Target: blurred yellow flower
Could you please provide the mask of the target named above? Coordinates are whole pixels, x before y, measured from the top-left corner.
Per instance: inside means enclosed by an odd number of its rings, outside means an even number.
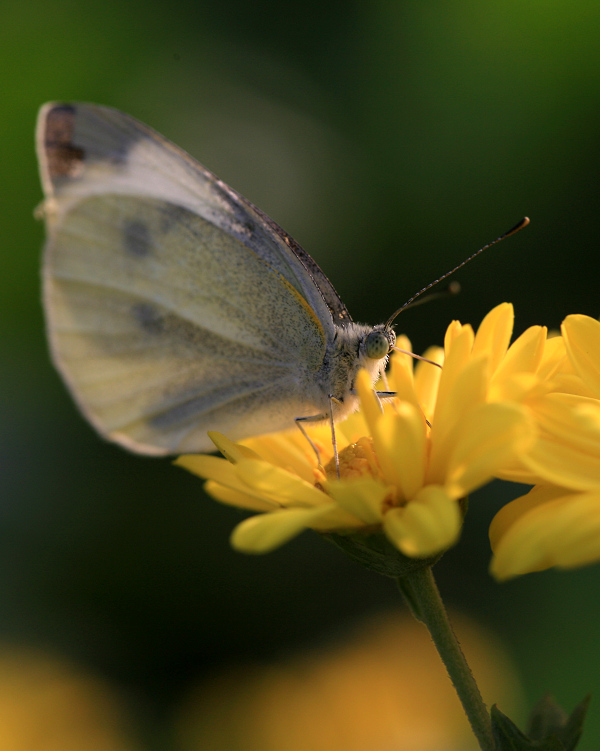
[[[374,618],[348,636],[328,645],[267,666],[241,666],[204,683],[189,694],[178,714],[176,722],[180,749],[187,751],[371,751],[473,751],[479,748],[425,628],[407,617],[391,613]],[[503,712],[519,714],[521,689],[510,659],[493,634],[458,616],[455,620],[458,636],[478,677],[484,699],[497,703]]]
[[[124,710],[122,699],[103,681],[82,672],[71,665],[32,649],[18,648],[2,644],[0,650],[0,751],[134,751],[141,748],[133,739],[132,728]]]
[[[240,523],[232,534],[232,544],[239,550],[256,554],[272,550],[308,527],[321,532],[347,533],[382,531],[397,549],[408,557],[425,558],[438,554],[456,542],[463,519],[458,501],[491,480],[529,451],[536,437],[534,421],[524,401],[547,391],[543,374],[546,331],[539,326],[528,330],[509,348],[513,322],[513,307],[504,303],[490,312],[475,335],[472,328],[453,321],[446,334],[444,351],[433,347],[425,356],[443,365],[443,370],[423,361],[413,369],[413,359],[404,354],[393,353],[388,383],[398,396],[382,409],[365,372],[359,374],[356,385],[362,405],[359,412],[335,428],[340,446],[340,480],[331,464],[325,468],[318,467],[313,453],[297,430],[268,435],[235,444],[217,433],[210,436],[226,459],[200,455],[181,456],[176,463],[208,480],[207,491],[220,501],[260,513]],[[312,439],[326,459],[332,455],[328,425],[311,430]],[[410,343],[400,338],[398,346],[410,350]]]

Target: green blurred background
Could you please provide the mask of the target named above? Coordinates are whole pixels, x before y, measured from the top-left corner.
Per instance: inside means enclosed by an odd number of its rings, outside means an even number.
[[[297,3],[200,0],[185,2],[100,0],[52,2],[4,0],[0,8],[0,233],[3,249],[0,255],[0,638],[7,644],[33,646],[79,663],[122,692],[147,748],[169,748],[168,718],[189,684],[238,661],[270,659],[334,636],[371,613],[396,608],[398,599],[392,583],[365,572],[309,532],[269,557],[244,557],[229,550],[228,535],[240,515],[203,497],[200,482],[164,461],[134,457],[100,440],[80,417],[48,360],[39,292],[39,261],[44,229],[32,216],[41,195],[32,145],[37,107],[51,99],[92,101],[120,108],[164,133],[274,218],[311,253],[332,280],[356,321],[380,322],[413,293],[528,214],[532,226],[460,271],[461,296],[404,313],[397,327],[409,335],[417,352],[440,341],[451,317],[477,324],[490,307],[505,300],[515,303],[517,333],[535,322],[557,328],[568,312],[599,316],[600,6],[597,2],[370,2],[354,0]],[[511,496],[495,485],[474,496],[462,541],[436,568],[447,601],[495,630],[518,665],[528,706],[549,689],[569,709],[590,690],[595,696],[583,751],[597,748],[600,735],[599,567],[568,573],[546,572],[498,586],[489,578],[487,527],[496,509]]]

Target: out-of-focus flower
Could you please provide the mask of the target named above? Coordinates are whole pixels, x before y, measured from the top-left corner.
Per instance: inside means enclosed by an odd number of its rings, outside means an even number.
[[[140,747],[133,743],[126,727],[126,719],[117,698],[104,682],[84,674],[67,664],[36,651],[2,646],[0,650],[0,751],[84,751],[133,751]]]
[[[267,667],[240,668],[204,684],[190,694],[179,713],[178,724],[181,751],[366,751],[469,751],[478,748],[461,707],[424,626],[404,617],[390,614],[376,618],[343,642],[300,654],[293,658]],[[490,633],[459,617],[453,617],[461,643],[478,678],[484,699],[496,702],[503,712],[518,713],[521,691],[509,658]]]

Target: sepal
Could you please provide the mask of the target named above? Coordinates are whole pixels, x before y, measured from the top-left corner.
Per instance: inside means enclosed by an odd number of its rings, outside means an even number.
[[[320,534],[323,538],[330,542],[364,567],[382,575],[393,578],[404,577],[419,569],[433,565],[443,554],[443,552],[426,558],[416,558],[406,556],[399,551],[381,531],[369,534],[356,532],[348,534],[328,533]]]
[[[497,751],[574,751],[582,735],[583,723],[589,704],[588,696],[575,708],[570,716],[550,697],[546,696],[537,703],[532,712],[529,720],[528,735],[524,734],[515,724],[494,705],[491,710],[492,731]]]

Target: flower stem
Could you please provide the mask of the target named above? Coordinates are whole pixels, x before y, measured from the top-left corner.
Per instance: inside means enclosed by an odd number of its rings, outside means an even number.
[[[492,733],[490,716],[483,701],[477,685],[454,633],[438,589],[430,566],[425,566],[397,579],[399,588],[414,616],[427,627],[461,702],[482,751],[493,751],[495,746]]]

